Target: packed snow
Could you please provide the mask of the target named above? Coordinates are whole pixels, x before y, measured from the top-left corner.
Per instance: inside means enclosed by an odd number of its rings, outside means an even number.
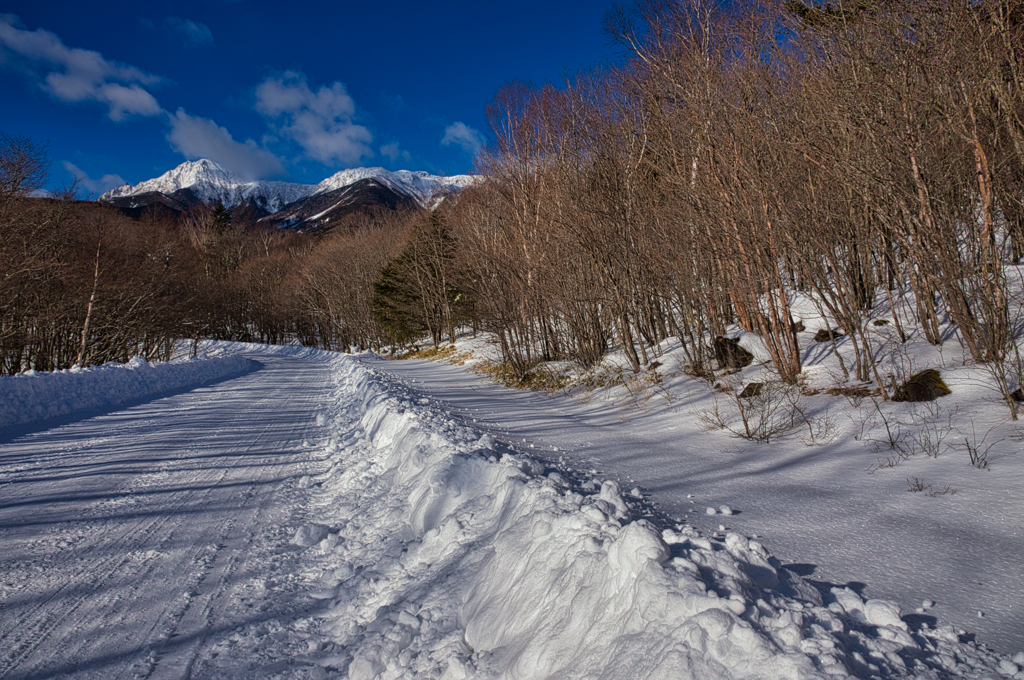
[[[928,614],[911,614],[897,602],[866,595],[867,586],[806,579],[772,555],[774,539],[753,535],[743,519],[772,520],[730,488],[712,499],[709,467],[724,481],[732,467],[722,460],[698,470],[698,481],[669,491],[630,478],[628,465],[651,454],[648,450],[624,451],[615,472],[589,468],[598,435],[624,423],[594,423],[584,439],[558,429],[576,417],[572,404],[477,384],[458,392],[453,385],[471,380],[460,368],[422,362],[385,362],[371,355],[347,356],[301,348],[215,343],[207,346],[208,362],[239,356],[260,366],[237,377],[150,400],[137,396],[131,406],[14,437],[0,447],[0,551],[6,558],[0,582],[0,675],[7,677],[248,677],[449,678],[975,678],[1024,677],[1024,652],[998,653],[942,618],[943,591],[914,599]],[[708,513],[675,513],[650,497],[674,493],[681,506],[707,506]],[[533,431],[517,429],[530,401],[544,408]],[[1020,571],[1003,577],[1007,597],[1018,596]],[[68,384],[49,398],[70,401],[84,386]],[[786,489],[778,488],[778,513],[790,513]],[[162,377],[190,369],[184,362],[169,365]],[[793,545],[801,541],[800,528],[787,523]],[[799,465],[785,449],[779,465]],[[804,526],[811,529],[819,519],[805,512]],[[837,525],[831,540],[850,540]],[[673,485],[682,479],[674,468],[666,471]],[[701,516],[718,528],[696,526]],[[501,406],[504,414],[476,410]]]

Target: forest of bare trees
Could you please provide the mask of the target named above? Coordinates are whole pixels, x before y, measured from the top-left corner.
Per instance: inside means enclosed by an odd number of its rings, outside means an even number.
[[[524,377],[539,361],[558,359],[594,367],[611,347],[621,347],[635,371],[652,362],[661,340],[679,337],[694,375],[710,375],[713,341],[734,324],[761,337],[783,382],[795,383],[803,368],[789,292],[811,294],[850,340],[847,378],[883,384],[872,349],[869,311],[882,305],[900,338],[915,328],[932,344],[959,341],[970,361],[1002,367],[1021,361],[1013,341],[1022,316],[1010,307],[1007,264],[1024,257],[1024,3],[1014,0],[982,1],[739,2],[643,0],[631,10],[609,14],[607,29],[625,56],[620,65],[577,74],[560,86],[508,84],[487,108],[493,141],[476,158],[481,181],[432,213],[366,212],[324,236],[257,231],[244,217],[199,207],[178,221],[131,220],[111,209],[65,197],[31,198],[45,178],[44,149],[25,139],[3,137],[0,200],[5,271],[0,298],[0,349],[3,373],[167,354],[174,338],[292,341],[343,350],[394,345],[429,336],[435,345],[462,324],[494,334],[512,374]],[[1012,386],[1004,367],[994,371],[1007,400]]]
[[[801,355],[786,291],[811,292],[853,344],[855,360],[848,370],[859,380],[879,379],[868,339],[867,310],[884,301],[901,335],[912,324],[934,345],[944,342],[939,322],[948,319],[971,361],[1001,363],[1013,349],[1005,263],[1024,254],[1021,180],[1024,176],[1024,73],[1024,4],[1010,0],[970,3],[934,1],[787,3],[649,2],[609,17],[609,31],[630,56],[622,67],[578,75],[563,87],[507,85],[488,108],[494,141],[477,162],[489,180],[461,197],[450,217],[474,291],[480,325],[499,336],[506,360],[522,375],[539,359],[558,357],[593,366],[612,343],[623,348],[635,371],[652,359],[651,348],[670,335],[683,340],[693,373],[707,373],[711,341],[733,323],[761,337],[781,378],[793,384],[801,371]],[[898,301],[913,300],[914,318],[900,318]]]

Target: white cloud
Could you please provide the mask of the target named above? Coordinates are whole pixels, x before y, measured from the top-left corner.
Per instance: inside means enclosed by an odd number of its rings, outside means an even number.
[[[408,163],[411,162],[411,155],[408,151],[401,149],[398,142],[392,142],[382,145],[379,149],[380,153],[394,163],[399,158]]]
[[[343,84],[338,82],[323,86],[314,91],[310,88],[305,75],[294,70],[264,79],[256,88],[256,110],[266,117],[277,135],[298,144],[306,157],[328,165],[347,165],[359,163],[364,157],[372,157],[374,153],[371,147],[373,136],[369,129],[354,122],[357,107]]]
[[[229,131],[209,119],[192,116],[180,108],[176,113],[167,113],[145,87],[160,83],[162,79],[132,66],[108,60],[99,52],[66,46],[57,35],[42,29],[31,31],[24,29],[15,15],[0,14],[0,66],[20,71],[58,100],[66,102],[98,102],[107,105],[109,118],[117,122],[131,115],[153,116],[166,115],[170,127],[167,138],[174,149],[189,159],[208,158],[242,178],[252,179],[286,175],[280,160],[272,153],[251,140],[235,141]],[[125,183],[117,175],[107,175],[95,181],[71,163],[65,162],[64,167],[79,179],[88,190],[98,192]],[[212,34],[206,26],[188,20],[172,20],[197,44],[212,44]],[[314,100],[331,100],[321,89]],[[335,84],[350,103],[342,85]]]
[[[440,143],[443,146],[458,146],[471,155],[475,155],[480,148],[486,141],[482,133],[468,126],[461,121],[457,121],[446,128],[445,133]]]
[[[78,180],[80,185],[93,194],[101,194],[108,190],[124,185],[126,183],[119,175],[113,174],[107,174],[96,180],[91,179],[85,172],[69,161],[63,161],[63,167]]]
[[[70,102],[94,101],[106,105],[110,119],[119,121],[130,115],[154,116],[163,112],[157,100],[143,87],[160,83],[160,78],[134,67],[105,59],[100,52],[68,47],[53,33],[40,29],[29,31],[17,26],[18,18],[12,15],[0,15],[0,65],[21,70],[37,81],[39,87],[61,101]]]
[[[190,20],[174,17],[170,17],[165,20],[166,25],[183,39],[185,48],[195,48],[207,46],[213,46],[214,40],[211,29],[207,25]]]
[[[177,152],[190,159],[206,158],[214,161],[226,170],[244,179],[255,179],[284,175],[285,171],[279,159],[269,151],[260,147],[251,139],[241,142],[235,141],[227,129],[216,124],[213,120],[192,116],[179,107],[177,113],[169,115],[171,130],[168,135],[168,139]]]

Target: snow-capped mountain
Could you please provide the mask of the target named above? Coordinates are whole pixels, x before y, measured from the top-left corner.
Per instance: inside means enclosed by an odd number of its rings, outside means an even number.
[[[378,167],[343,170],[320,182],[312,194],[320,194],[348,186],[365,179],[373,179],[399,193],[408,195],[420,206],[428,209],[436,207],[436,203],[446,195],[469,186],[480,178],[472,175],[438,176],[422,171],[411,171],[405,170],[391,171]]]
[[[226,207],[233,207],[248,201],[269,213],[277,212],[285,205],[310,195],[318,188],[312,185],[275,181],[246,181],[230,173],[214,162],[206,159],[188,161],[156,178],[133,185],[125,185],[106,192],[99,197],[99,201],[116,203],[125,207],[135,207],[131,202],[117,199],[128,199],[154,193],[169,197],[183,190],[190,190],[198,200],[214,203],[219,202]]]
[[[180,199],[184,204],[196,199],[212,203],[220,202],[226,207],[233,207],[249,201],[268,213],[276,213],[289,204],[320,194],[330,193],[368,179],[374,179],[380,184],[410,199],[422,208],[433,208],[448,194],[471,184],[478,179],[472,175],[438,176],[421,171],[389,171],[381,167],[349,169],[339,172],[316,185],[271,181],[246,181],[228,172],[213,161],[203,159],[187,162],[156,178],[133,185],[127,185],[108,191],[99,197],[100,201],[114,203],[122,207],[134,208],[151,203],[154,195]]]

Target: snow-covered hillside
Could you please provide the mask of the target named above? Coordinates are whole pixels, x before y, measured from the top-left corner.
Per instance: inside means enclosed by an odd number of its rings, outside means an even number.
[[[1024,654],[999,656],[931,614],[908,617],[895,603],[863,595],[872,585],[808,581],[771,555],[771,545],[739,527],[745,508],[715,508],[718,531],[704,531],[655,509],[644,490],[580,466],[581,454],[558,451],[542,440],[515,443],[509,433],[484,431],[424,390],[419,378],[394,376],[391,365],[370,355],[346,356],[302,348],[211,344],[209,355],[241,355],[263,367],[235,379],[17,438],[0,447],[0,549],[6,560],[0,579],[0,675],[15,677],[142,677],[445,678],[704,678],[1024,678]],[[74,397],[54,388],[51,401]]]
[[[328,192],[351,185],[363,179],[374,178],[396,191],[412,198],[420,207],[431,208],[446,194],[470,185],[477,179],[471,175],[437,176],[421,171],[389,171],[382,168],[358,168],[341,171],[315,185],[262,180],[246,181],[226,171],[213,161],[203,159],[195,161],[188,161],[156,178],[133,185],[125,185],[102,194],[98,199],[106,202],[154,192],[168,196],[185,189],[191,189],[199,199],[213,203],[219,202],[229,208],[250,200],[271,213],[279,211],[286,205],[310,196]]]

